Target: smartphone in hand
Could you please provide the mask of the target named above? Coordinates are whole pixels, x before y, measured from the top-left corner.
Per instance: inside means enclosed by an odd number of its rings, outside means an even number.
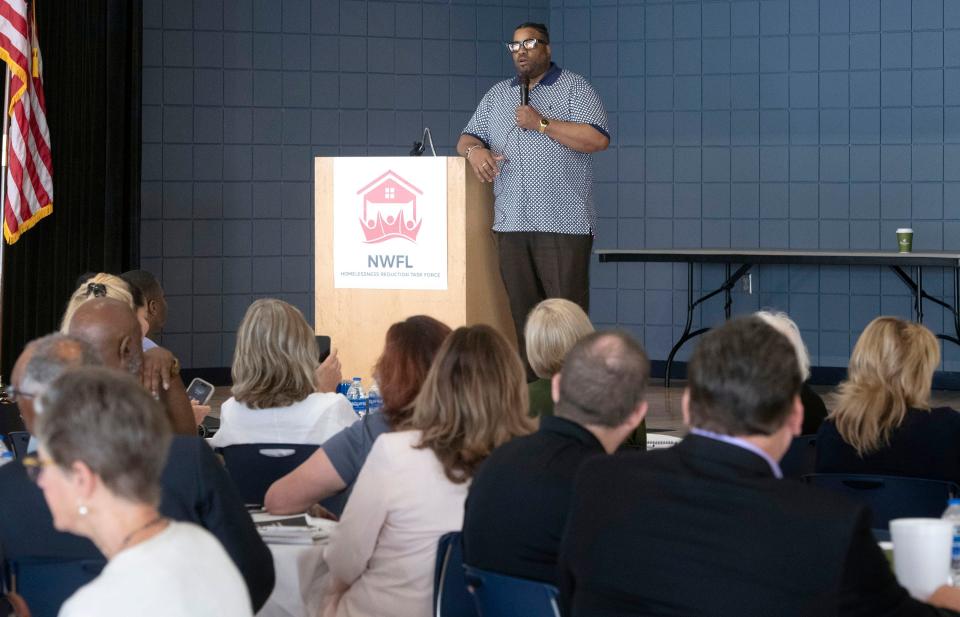
[[[215,387],[210,383],[200,378],[194,378],[190,383],[187,389],[187,393],[188,399],[194,400],[201,405],[206,405],[214,393]]]
[[[331,350],[331,337],[323,335],[316,335],[315,337],[317,342],[319,353],[318,361],[322,364],[330,354]]]

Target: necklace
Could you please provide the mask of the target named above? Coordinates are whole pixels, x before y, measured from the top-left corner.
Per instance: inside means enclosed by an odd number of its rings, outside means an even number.
[[[158,516],[141,526],[130,532],[122,541],[117,551],[123,550],[133,538],[134,536],[154,526],[166,521],[165,517],[158,515]]]

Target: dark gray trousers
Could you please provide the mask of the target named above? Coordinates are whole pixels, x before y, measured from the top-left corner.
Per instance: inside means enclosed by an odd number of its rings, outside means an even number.
[[[508,296],[521,353],[530,380],[536,379],[527,361],[523,333],[527,315],[534,306],[546,298],[564,298],[576,303],[589,313],[589,273],[593,236],[588,234],[565,234],[541,232],[497,232],[496,236],[501,276]]]

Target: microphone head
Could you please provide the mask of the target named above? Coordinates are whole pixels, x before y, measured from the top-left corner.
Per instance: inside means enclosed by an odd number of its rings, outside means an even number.
[[[409,153],[409,156],[420,156],[424,153],[425,149],[424,143],[419,141],[415,141],[412,148]]]

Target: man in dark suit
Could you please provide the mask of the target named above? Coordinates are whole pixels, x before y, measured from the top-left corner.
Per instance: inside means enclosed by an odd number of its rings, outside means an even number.
[[[176,520],[192,522],[204,527],[220,541],[244,577],[254,609],[258,610],[266,601],[273,589],[274,575],[272,556],[257,532],[232,482],[207,445],[197,437],[176,436],[173,440],[161,481],[162,487],[161,514]],[[39,488],[30,481],[22,464],[18,461],[0,467],[0,554],[4,559],[41,558],[102,560],[102,554],[88,539],[55,530],[50,511]],[[96,351],[85,341],[61,334],[54,334],[32,342],[24,349],[11,374],[13,392],[28,430],[32,431],[37,412],[36,400],[59,375],[73,367],[100,364]]]
[[[682,409],[691,434],[673,449],[643,454],[596,458],[584,463],[575,483],[573,503],[560,557],[561,608],[567,616],[769,616],[786,617],[946,615],[954,613],[914,600],[898,583],[870,532],[868,510],[839,496],[810,487],[781,481],[778,463],[802,425],[803,409],[799,396],[801,380],[795,353],[787,339],[756,317],[735,320],[706,334],[690,359]],[[957,590],[941,586],[928,601],[938,606],[959,607]]]
[[[472,566],[517,577],[557,584],[557,555],[572,494],[574,477],[582,462],[590,457],[613,453],[641,422],[647,411],[645,395],[650,365],[643,350],[629,335],[619,332],[590,334],[570,350],[560,371],[552,380],[552,396],[555,402],[554,415],[543,417],[537,433],[512,440],[493,451],[474,477],[466,503],[463,529],[464,561]]]

